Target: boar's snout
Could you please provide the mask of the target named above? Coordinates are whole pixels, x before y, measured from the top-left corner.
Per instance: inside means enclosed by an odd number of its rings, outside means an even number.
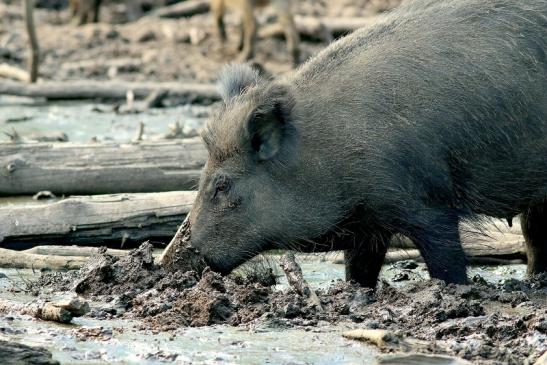
[[[218,242],[218,243],[206,238],[206,234],[201,240],[199,235],[196,234],[196,238],[192,237],[191,244],[201,255],[207,265],[214,271],[226,276],[234,269],[252,257],[253,256],[246,255],[234,249],[228,249],[229,245],[228,242]]]
[[[207,210],[202,210],[202,201],[203,197],[199,197],[195,203],[189,218],[191,229],[191,237],[188,244],[198,252],[208,266],[214,271],[224,275],[228,274],[235,268],[254,256],[242,249],[242,246],[236,242],[236,233],[235,224],[222,221],[211,215],[207,214]]]

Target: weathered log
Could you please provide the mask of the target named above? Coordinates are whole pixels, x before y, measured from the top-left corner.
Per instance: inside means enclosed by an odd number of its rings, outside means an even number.
[[[410,337],[384,329],[355,329],[343,333],[342,336],[349,339],[366,342],[376,346],[384,351],[395,351],[400,353],[381,356],[377,359],[376,364],[407,365],[471,365],[471,363],[463,359],[444,355],[428,354],[419,353],[430,348],[434,345],[431,342]]]
[[[505,221],[492,218],[488,224],[484,224],[477,230],[471,223],[464,223],[460,224],[460,233],[464,250],[471,265],[486,265],[517,264],[526,262],[526,248],[524,239],[521,232],[520,223],[515,221],[510,228]],[[390,249],[387,254],[384,263],[391,263],[404,260],[412,260],[423,262],[421,255],[411,240],[403,236],[395,236],[390,243]],[[341,254],[332,258],[334,263],[343,264],[344,260]]]
[[[216,86],[211,84],[186,83],[170,82],[135,82],[113,81],[50,81],[33,84],[26,84],[19,82],[4,80],[0,84],[0,95],[8,95],[45,98],[51,100],[105,99],[124,100],[128,91],[132,91],[137,99],[144,99],[155,90],[165,90],[168,94],[170,98],[179,99],[179,103],[202,103],[207,104],[220,99]]]
[[[87,257],[75,256],[67,256],[43,255],[17,251],[1,248],[0,249],[0,267],[3,268],[30,269],[48,269],[56,271],[61,271],[78,269],[84,265],[87,261]]]
[[[478,266],[491,265],[509,265],[526,263],[523,254],[521,258],[505,258],[498,252],[502,252],[507,249],[511,249],[513,247],[501,246],[499,251],[494,247],[489,249],[489,253],[482,251],[475,251],[467,254],[468,264]],[[423,259],[418,249],[394,249],[387,252],[384,263],[392,263],[407,260],[413,260],[419,262],[423,262]],[[343,263],[343,259],[339,259],[337,263]]]
[[[514,263],[518,260],[526,260],[526,246],[521,231],[520,223],[516,220],[512,223],[512,228],[504,220],[496,219],[490,219],[478,226],[465,222],[461,223],[459,228],[462,244],[465,251],[472,264],[495,264],[505,262]],[[402,236],[395,236],[391,241],[390,247],[407,249],[408,258],[415,259],[419,254],[411,240]]]
[[[0,195],[32,195],[39,191],[48,190],[57,195],[67,194],[92,194],[134,192],[155,192],[193,189],[199,179],[200,171],[207,158],[207,154],[203,145],[199,139],[132,144],[84,144],[62,143],[34,143],[22,144],[0,143]]]
[[[158,18],[179,18],[188,17],[199,14],[208,12],[210,8],[210,0],[190,0],[179,3],[177,3],[160,8],[151,12],[142,18],[160,17]]]
[[[18,81],[27,82],[29,81],[29,76],[28,72],[21,69],[17,67],[9,65],[10,64],[0,64],[0,77],[5,78],[13,79]]]
[[[65,72],[79,72],[83,70],[96,70],[98,69],[105,72],[109,70],[116,70],[120,69],[129,70],[139,70],[145,64],[141,58],[123,58],[109,59],[97,58],[95,59],[89,59],[69,62],[65,62],[60,65],[60,69]]]
[[[319,39],[326,42],[330,42],[334,37],[346,34],[360,28],[367,27],[382,21],[383,17],[382,15],[367,17],[343,18],[321,18],[296,15],[294,19],[297,31],[303,36],[315,39]],[[258,35],[261,39],[270,37],[283,36],[284,32],[281,24],[274,23],[265,25],[259,28]]]
[[[138,244],[145,240],[168,241],[176,231],[178,226],[190,209],[195,197],[195,192],[166,192],[162,193],[102,195],[92,196],[75,196],[50,204],[19,207],[10,205],[0,207],[0,246],[21,249],[41,244],[52,244],[59,243],[97,246],[104,245],[121,247],[125,244]]]
[[[47,349],[40,347],[32,347],[14,342],[8,341],[0,340],[0,357],[3,365],[19,365],[23,364],[28,365],[59,365],[58,361],[52,359],[52,354]]]
[[[78,317],[83,315],[90,310],[89,304],[84,300],[78,297],[77,297],[56,302],[38,300],[27,303],[20,303],[5,299],[0,299],[0,313],[15,313],[23,315],[29,315],[39,319],[63,323],[70,323],[73,317]]]
[[[403,339],[402,336],[396,334],[390,331],[382,329],[353,329],[355,330],[350,330],[343,333],[342,336],[348,339],[356,340],[370,343],[380,348],[399,348]]]
[[[36,246],[26,250],[22,251],[17,251],[20,253],[42,255],[50,255],[62,257],[79,257],[86,258],[98,254],[98,247],[76,246],[71,246],[49,245],[46,246]],[[126,256],[129,252],[129,250],[113,249],[108,249],[108,254],[114,256],[121,257]]]
[[[52,246],[37,246],[26,250],[20,251],[11,250],[0,248],[0,268],[31,269],[47,269],[55,271],[62,271],[79,269],[85,265],[90,257],[98,254],[98,247],[64,246],[50,245]],[[108,249],[108,254],[115,256],[122,257],[129,254],[130,250]],[[158,249],[153,256],[159,256],[160,252]]]

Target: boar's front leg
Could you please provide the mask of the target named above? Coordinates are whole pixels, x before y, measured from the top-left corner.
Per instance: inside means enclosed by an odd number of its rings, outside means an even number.
[[[360,284],[362,287],[375,288],[378,278],[387,250],[391,234],[387,233],[378,233],[367,238],[360,239],[361,243],[358,247],[345,250],[344,254],[346,274],[346,280],[353,280]]]
[[[427,266],[431,278],[440,279],[448,283],[464,284],[467,283],[466,265],[466,257],[461,244],[458,226],[459,216],[455,213],[450,211],[425,209],[412,215],[412,222],[407,222],[405,232],[401,232],[411,239],[418,248]]]

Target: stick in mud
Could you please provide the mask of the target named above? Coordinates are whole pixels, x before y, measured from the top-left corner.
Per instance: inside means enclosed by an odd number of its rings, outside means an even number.
[[[311,289],[309,285],[304,278],[302,272],[301,268],[296,261],[295,256],[293,252],[287,252],[282,256],[280,260],[280,264],[287,278],[289,285],[297,291],[298,293],[306,298],[310,304],[315,306],[319,309],[323,309],[319,299],[315,291]]]
[[[166,270],[171,272],[178,271],[184,271],[195,270],[200,276],[207,265],[197,249],[193,248],[190,243],[190,236],[191,232],[188,214],[173,238],[165,249],[160,258],[160,263]]]

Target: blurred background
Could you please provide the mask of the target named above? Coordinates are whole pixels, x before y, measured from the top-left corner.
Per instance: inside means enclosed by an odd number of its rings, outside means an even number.
[[[224,63],[250,61],[265,72],[276,76],[287,73],[326,46],[331,41],[361,26],[369,24],[380,14],[398,5],[401,0],[343,0],[337,1],[315,0],[276,1],[252,0],[185,0],[38,0],[30,1],[37,45],[37,84],[42,87],[26,89],[19,84],[6,84],[10,79],[28,83],[28,64],[33,57],[25,19],[25,0],[1,0],[0,5],[0,84],[5,84],[0,89],[0,141],[28,140],[89,142],[110,140],[126,142],[132,141],[142,121],[145,125],[141,138],[145,140],[194,136],[209,113],[209,105],[215,101],[215,97],[209,97],[212,89],[200,93],[198,88],[187,93],[173,90],[177,85],[167,83],[212,85]],[[250,6],[257,25],[254,55],[245,58],[240,46],[241,30]],[[286,16],[291,17],[300,41],[296,58],[288,49],[285,39]],[[222,42],[211,6],[220,3],[226,28],[226,41]],[[119,90],[115,97],[99,89]],[[156,89],[165,89],[158,95],[150,95]],[[22,95],[31,96],[30,100],[13,97]],[[152,98],[144,104],[137,102],[148,97]],[[81,81],[95,81],[91,85]],[[121,84],[130,81],[138,84]]]

